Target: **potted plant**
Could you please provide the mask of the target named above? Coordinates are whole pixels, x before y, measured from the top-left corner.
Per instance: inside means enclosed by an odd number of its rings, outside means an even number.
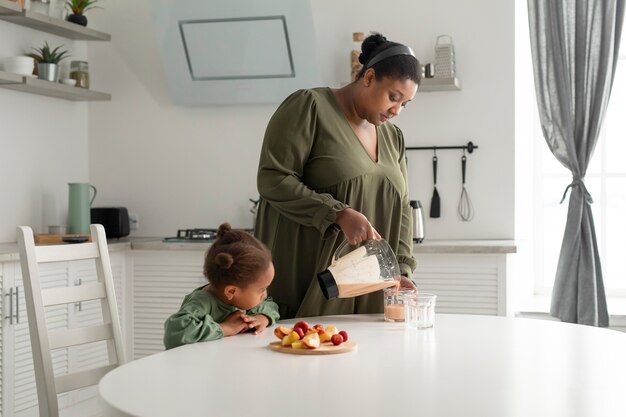
[[[100,8],[94,4],[100,0],[67,0],[66,5],[71,12],[67,17],[67,21],[78,24],[83,26],[87,26],[87,17],[83,15],[86,11],[95,8]]]
[[[26,54],[35,60],[38,78],[41,79],[55,82],[58,81],[59,75],[59,62],[63,59],[69,56],[69,55],[67,50],[60,50],[62,45],[52,49],[46,41],[41,48],[33,48],[36,52]]]

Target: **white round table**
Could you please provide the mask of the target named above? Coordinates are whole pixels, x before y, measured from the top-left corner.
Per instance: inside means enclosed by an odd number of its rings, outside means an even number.
[[[350,338],[358,343],[358,349],[349,353],[310,356],[286,354],[270,350],[267,343],[276,340],[271,327],[260,335],[245,334],[210,342],[188,345],[131,362],[108,373],[99,384],[100,399],[106,416],[163,417],[282,416],[305,417],[347,416],[372,417],[438,416],[521,417],[597,417],[626,416],[626,334],[610,330],[543,320],[463,315],[445,315],[439,314],[434,328],[424,330],[408,329],[401,324],[384,322],[381,315],[332,316],[306,319],[311,323],[333,324],[348,331]],[[288,320],[280,324],[292,324],[297,320]]]

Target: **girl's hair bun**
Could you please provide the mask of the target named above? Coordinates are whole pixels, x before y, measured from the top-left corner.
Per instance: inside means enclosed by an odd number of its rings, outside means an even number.
[[[234,259],[232,255],[228,253],[224,252],[221,252],[216,255],[214,261],[219,268],[223,270],[227,270],[228,269],[233,265]]]
[[[219,226],[217,233],[217,238],[220,239],[224,237],[224,235],[232,230],[231,225],[228,223],[223,223],[223,224]]]

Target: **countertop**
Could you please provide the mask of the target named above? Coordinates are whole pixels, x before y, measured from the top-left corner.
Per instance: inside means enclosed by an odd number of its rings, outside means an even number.
[[[515,241],[511,240],[426,240],[422,243],[414,244],[414,253],[441,254],[501,254],[516,253]],[[128,237],[120,239],[108,240],[110,252],[129,250],[173,250],[177,251],[184,250],[191,250],[206,251],[212,242],[163,242],[162,238],[154,237]],[[12,242],[8,243],[0,243],[0,262],[15,261],[19,260],[17,243]]]

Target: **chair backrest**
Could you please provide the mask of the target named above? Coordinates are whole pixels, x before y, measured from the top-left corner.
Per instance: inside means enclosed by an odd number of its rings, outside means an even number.
[[[100,225],[91,225],[91,242],[74,244],[35,246],[33,231],[29,226],[21,226],[17,228],[17,235],[23,280],[39,406],[40,417],[58,417],[58,394],[97,384],[106,373],[125,362],[120,323],[117,308],[112,272],[104,228]],[[63,375],[55,376],[53,368],[52,351],[98,341],[106,341],[109,363],[104,366]],[[75,286],[68,286],[42,289],[39,265],[43,263],[72,261],[94,259],[96,268],[97,282]],[[103,322],[98,324],[73,328],[48,329],[46,321],[45,307],[83,302],[90,300],[100,300]]]

